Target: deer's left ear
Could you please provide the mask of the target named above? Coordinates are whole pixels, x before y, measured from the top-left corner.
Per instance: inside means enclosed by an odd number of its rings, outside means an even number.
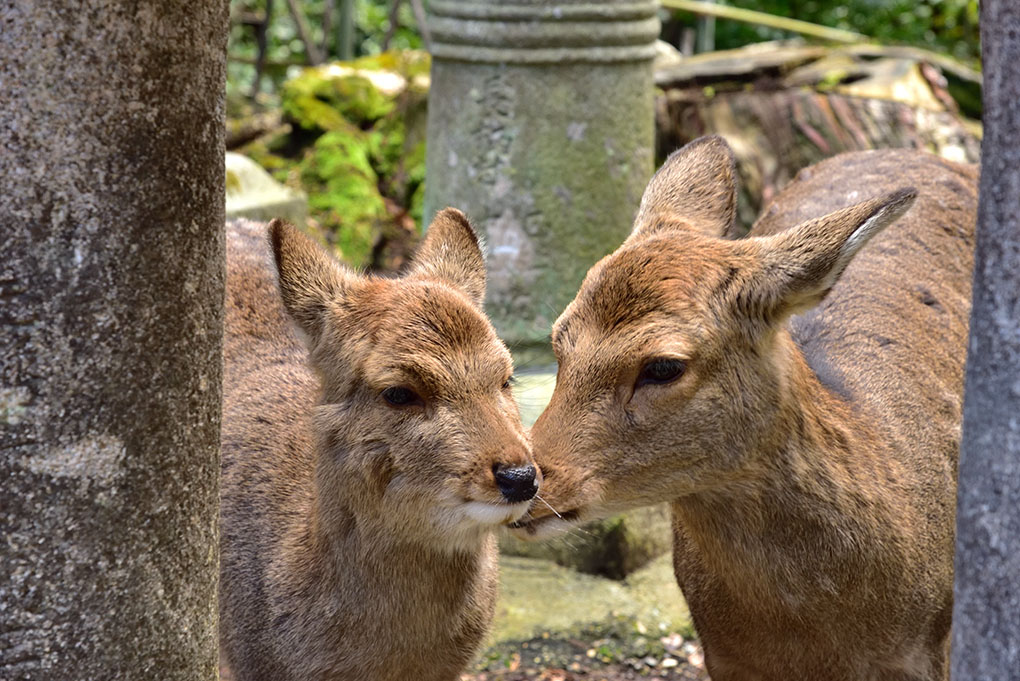
[[[458,288],[479,308],[483,306],[486,279],[485,264],[479,238],[463,213],[453,208],[446,208],[438,213],[428,228],[425,237],[416,254],[408,277],[438,280]]]
[[[917,192],[912,188],[904,188],[878,198],[863,202],[807,222],[775,235],[745,240],[747,245],[757,250],[760,258],[757,271],[749,278],[741,299],[764,317],[767,323],[774,324],[816,305],[829,293],[853,258],[870,239],[903,215],[913,203]]]
[[[709,236],[720,237],[732,231],[736,218],[736,202],[737,194],[735,160],[732,150],[722,137],[714,135],[697,139],[671,154],[649,182],[641,201],[633,232],[633,236],[644,236],[670,229],[689,229]]]
[[[305,336],[309,349],[313,349],[323,334],[329,322],[337,318],[343,302],[351,296],[361,280],[360,276],[352,272],[329,255],[317,244],[295,227],[279,219],[273,219],[268,226],[268,236],[277,269],[279,289],[284,307]]]

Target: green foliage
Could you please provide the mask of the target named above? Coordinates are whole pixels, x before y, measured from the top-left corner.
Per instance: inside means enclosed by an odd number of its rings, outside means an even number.
[[[387,218],[386,206],[378,187],[379,179],[373,168],[365,133],[352,127],[323,134],[306,153],[299,166],[300,184],[309,194],[309,208],[332,238],[330,239],[347,261],[357,266],[364,266],[371,263],[371,255],[379,223]]]
[[[302,64],[308,63],[307,54],[285,0],[276,0],[273,4],[267,36],[267,65],[265,71],[266,80],[260,86],[273,91]],[[390,0],[354,0],[354,57],[382,54],[386,36],[390,31]],[[333,14],[329,35],[325,35],[326,0],[299,0],[298,5],[306,18],[314,42],[323,48],[327,61],[339,58],[341,52],[339,42],[339,14],[343,0],[333,0]],[[416,50],[422,48],[422,43],[409,2],[404,1],[397,14],[397,27],[393,30],[388,50]],[[228,51],[231,56],[253,61],[257,53],[255,33],[251,27],[232,20]],[[249,93],[254,76],[254,67],[249,63],[241,63],[235,60],[228,63],[228,92]],[[265,12],[265,0],[230,0],[231,17],[260,16]]]
[[[870,37],[881,43],[914,45],[950,55],[967,62],[976,62],[980,57],[979,43],[978,0],[847,0],[838,2],[831,0],[724,0],[728,4],[781,16],[789,17],[831,27],[855,31]],[[736,48],[751,43],[793,37],[780,30],[723,20],[716,20],[716,49]],[[694,25],[695,16],[678,11],[675,16],[686,25]]]
[[[422,52],[396,52],[304,69],[280,87],[281,108],[291,131],[250,144],[241,150],[273,174],[278,179],[307,193],[311,216],[320,227],[327,242],[335,246],[346,262],[359,267],[400,264],[375,262],[377,248],[405,228],[407,215],[418,225],[421,221],[425,158],[424,134],[429,58]]]

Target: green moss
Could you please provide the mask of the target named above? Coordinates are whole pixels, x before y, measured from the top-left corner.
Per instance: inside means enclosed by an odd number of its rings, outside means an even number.
[[[241,184],[240,180],[234,172],[227,170],[226,174],[225,185],[227,194],[241,190]]]
[[[385,201],[379,191],[379,179],[372,165],[369,150],[368,135],[350,127],[327,133],[319,137],[300,165],[300,181],[309,193],[309,205],[332,243],[346,261],[357,267],[370,266],[372,250],[380,224],[387,216]]]
[[[284,83],[281,89],[281,103],[286,117],[304,129],[322,131],[336,130],[346,123],[353,123],[362,127],[371,125],[400,108],[398,100],[408,90],[421,90],[421,78],[428,75],[429,61],[427,54],[389,52],[348,62],[339,62],[304,69],[298,76]]]
[[[391,112],[395,103],[378,90],[368,78],[352,73],[337,77],[330,76],[330,69],[339,70],[335,64],[306,69],[296,78],[286,82],[281,91],[281,101],[285,116],[305,129],[324,131],[336,130],[349,122],[360,123],[371,123]]]
[[[676,632],[688,637],[694,633],[689,613],[673,574],[671,557],[666,554],[621,582],[581,574],[543,560],[514,557],[501,557],[501,594],[489,639],[490,647],[482,657],[484,667],[520,647],[519,642],[534,638],[551,644],[556,641],[608,639],[609,649],[602,651],[607,661],[618,659],[622,656],[654,654],[659,651],[646,648],[657,644],[658,636]]]
[[[348,263],[361,267],[399,267],[399,254],[384,262],[374,262],[373,257],[386,260],[385,253],[401,253],[409,249],[382,249],[378,246],[398,240],[414,240],[419,230],[407,228],[407,216],[421,224],[425,159],[424,130],[430,57],[423,52],[389,52],[348,62],[341,62],[305,69],[281,88],[281,103],[289,131],[245,146],[241,151],[267,169],[276,179],[308,194],[311,218]]]

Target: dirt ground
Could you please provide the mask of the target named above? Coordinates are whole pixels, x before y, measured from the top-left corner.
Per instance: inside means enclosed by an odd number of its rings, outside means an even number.
[[[701,648],[695,639],[685,639],[679,632],[660,636],[633,636],[621,624],[614,627],[583,630],[567,636],[547,633],[527,641],[504,644],[488,651],[487,656],[477,663],[474,671],[463,674],[460,681],[622,681],[626,680],[667,681],[708,681]]]
[[[635,656],[633,640],[621,645],[621,641],[604,638],[579,637],[561,638],[556,636],[540,637],[527,641],[501,646],[475,665],[475,669],[460,676],[461,681],[710,681],[704,669],[702,650],[695,640],[686,640],[678,634],[671,634],[653,642],[657,655]],[[221,667],[221,681],[233,681],[229,670],[224,663]]]

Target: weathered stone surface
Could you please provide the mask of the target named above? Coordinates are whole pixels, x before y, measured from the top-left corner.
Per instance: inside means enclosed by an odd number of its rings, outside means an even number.
[[[487,311],[520,360],[535,361],[526,350],[546,347],[550,324],[574,295],[587,269],[627,236],[644,184],[652,171],[653,123],[652,61],[658,29],[653,2],[618,3],[606,0],[550,4],[487,0],[483,2],[432,2],[431,26],[434,39],[426,164],[425,218],[448,204],[463,209],[487,239],[489,273]]]
[[[284,125],[263,139],[256,139],[238,150],[268,170],[278,180],[307,194],[313,231],[318,231],[344,260],[355,267],[394,271],[405,265],[418,240],[424,191],[425,149],[425,112],[430,58],[427,53],[416,51],[392,52],[304,69],[280,88]]]
[[[968,69],[939,61],[937,65],[923,60],[930,55],[896,48],[830,47],[762,43],[728,51],[697,55],[656,71],[656,82],[663,90],[656,103],[657,153],[662,157],[698,137],[710,133],[723,135],[734,150],[739,178],[738,213],[744,232],[753,222],[761,210],[801,169],[841,152],[877,148],[923,148],[955,161],[977,162],[981,144],[974,130],[981,127],[963,118],[951,94],[950,69],[958,70],[955,83],[976,86]]]
[[[502,557],[501,562],[501,593],[489,641],[493,643],[526,638],[540,631],[564,632],[579,625],[595,622],[605,622],[616,616],[635,618],[653,632],[691,631],[690,614],[674,577],[671,556],[664,555],[633,574],[623,582],[578,573],[545,560],[520,557]]]
[[[240,217],[265,222],[277,217],[285,219],[296,225],[304,225],[308,214],[307,199],[302,193],[276,182],[262,167],[248,157],[227,151],[225,160],[226,180],[226,214],[227,218]]]
[[[0,8],[0,330],[0,516],[4,545],[0,558],[0,678],[7,680],[215,679],[216,670],[217,505],[224,220],[223,111],[227,2],[146,0],[130,3],[89,0],[82,2],[2,2]]]
[[[1001,0],[982,3],[981,30],[985,83],[981,180],[970,333],[966,372],[963,427],[959,477],[952,660],[953,679],[1015,679],[1020,668],[1020,144],[1020,4]]]

